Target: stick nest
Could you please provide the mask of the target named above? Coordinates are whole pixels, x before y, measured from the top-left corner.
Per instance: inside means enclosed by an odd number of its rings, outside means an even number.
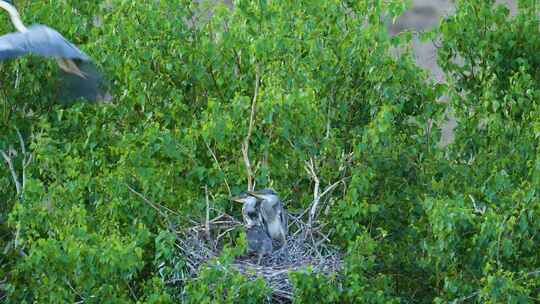
[[[272,291],[272,299],[277,302],[290,302],[293,297],[293,287],[288,275],[290,271],[297,271],[310,267],[313,273],[319,273],[328,274],[336,272],[340,269],[342,262],[342,256],[335,246],[331,246],[328,236],[322,233],[320,228],[306,223],[300,218],[307,216],[305,212],[297,217],[290,215],[289,230],[293,232],[289,234],[286,245],[280,248],[276,246],[273,253],[269,256],[263,257],[258,265],[258,256],[245,255],[238,257],[232,265],[233,268],[250,279],[263,278],[268,286]],[[186,262],[188,271],[187,276],[192,278],[197,276],[199,267],[213,258],[218,257],[223,247],[223,239],[232,231],[236,229],[243,229],[243,224],[233,217],[226,214],[223,214],[202,224],[194,223],[193,227],[178,232],[177,245],[181,255]]]

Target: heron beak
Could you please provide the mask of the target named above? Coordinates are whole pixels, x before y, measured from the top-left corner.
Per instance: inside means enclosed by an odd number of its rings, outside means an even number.
[[[242,204],[245,203],[245,199],[240,197],[233,197],[231,198],[230,199],[230,200],[235,202],[242,203]]]
[[[255,197],[260,199],[264,199],[265,198],[264,194],[258,193],[260,192],[252,191],[247,191],[248,194]]]

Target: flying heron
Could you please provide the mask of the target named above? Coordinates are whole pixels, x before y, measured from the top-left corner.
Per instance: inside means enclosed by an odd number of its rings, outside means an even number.
[[[261,200],[260,207],[260,212],[263,223],[272,239],[281,241],[282,245],[286,244],[288,229],[288,218],[286,212],[283,207],[283,204],[278,195],[273,189],[265,189],[258,191],[248,191],[249,194]]]
[[[33,25],[27,28],[23,23],[17,10],[10,2],[4,0],[0,0],[0,7],[8,12],[12,23],[18,32],[0,36],[0,60],[5,60],[31,54],[39,55],[45,57],[54,57],[62,71],[65,72],[64,78],[70,92],[64,92],[64,97],[75,99],[81,97],[91,100],[98,101],[110,101],[111,96],[104,92],[103,86],[104,84],[103,77],[94,66],[90,58],[55,30],[49,27],[42,25]]]
[[[248,253],[254,253],[258,254],[258,265],[263,257],[262,256],[271,254],[273,250],[272,240],[269,235],[262,222],[259,206],[259,202],[256,197],[243,193],[238,196],[231,199],[234,201],[243,203],[242,213],[246,228],[246,233],[248,249]]]

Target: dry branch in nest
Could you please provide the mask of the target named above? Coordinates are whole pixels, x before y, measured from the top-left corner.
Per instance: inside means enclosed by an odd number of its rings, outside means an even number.
[[[310,159],[305,165],[305,169],[309,177],[314,183],[313,200],[309,207],[296,216],[289,213],[289,235],[283,247],[273,246],[277,249],[270,256],[266,256],[261,260],[256,256],[244,255],[237,258],[231,266],[237,271],[250,279],[263,278],[267,285],[272,291],[273,300],[279,302],[290,302],[293,297],[293,286],[289,279],[289,273],[309,268],[314,273],[330,274],[339,271],[342,263],[342,256],[339,250],[330,244],[330,237],[324,233],[317,220],[321,208],[328,200],[324,198],[330,195],[339,184],[344,183],[345,178],[329,185],[321,191],[321,181],[317,175],[314,160]],[[225,243],[225,238],[233,231],[243,227],[243,223],[230,215],[223,213],[216,218],[210,219],[209,212],[211,208],[208,195],[208,187],[205,185],[206,210],[205,219],[188,228],[177,232],[177,245],[179,259],[185,262],[187,273],[177,273],[166,279],[167,283],[184,286],[187,279],[197,277],[200,267],[220,255]],[[254,94],[252,101],[248,131],[241,148],[245,167],[249,192],[254,190],[254,173],[249,156],[249,147],[255,123],[256,107],[261,79],[261,70],[257,64]],[[207,144],[207,146],[215,161],[219,164],[215,155]],[[230,195],[230,187],[226,184]]]
[[[251,279],[263,278],[272,291],[272,299],[277,302],[290,302],[293,297],[293,286],[289,279],[289,272],[302,270],[310,267],[313,273],[331,274],[336,272],[340,269],[342,262],[342,256],[339,250],[330,244],[330,237],[323,232],[317,220],[318,213],[316,209],[323,203],[322,199],[334,190],[337,184],[343,181],[332,184],[320,192],[318,188],[321,183],[317,183],[313,201],[306,210],[296,215],[289,214],[289,228],[290,234],[284,247],[275,246],[274,252],[269,256],[263,257],[259,264],[258,257],[246,255],[237,257],[232,265],[233,269]],[[177,246],[180,255],[187,265],[187,276],[175,281],[180,281],[197,276],[200,266],[219,256],[224,245],[224,238],[233,230],[242,228],[243,223],[231,216],[223,213],[217,217],[209,219],[181,231],[177,232]],[[305,166],[312,179],[316,178],[315,169],[312,161]],[[207,237],[212,234],[212,238]]]
[[[288,276],[290,271],[297,271],[310,267],[314,273],[323,273],[327,274],[337,272],[341,265],[341,254],[337,249],[329,244],[329,238],[317,227],[310,227],[304,220],[291,215],[292,221],[289,229],[296,232],[288,236],[286,245],[274,251],[270,256],[264,257],[258,265],[258,256],[245,255],[238,257],[232,265],[233,268],[250,279],[263,278],[272,291],[273,299],[280,302],[287,302],[293,299],[293,287]],[[177,244],[181,256],[186,261],[189,277],[196,277],[200,266],[220,255],[224,236],[235,229],[240,228],[243,224],[231,216],[223,214],[208,222],[214,238],[206,239],[207,223],[202,223],[184,230],[178,233]]]

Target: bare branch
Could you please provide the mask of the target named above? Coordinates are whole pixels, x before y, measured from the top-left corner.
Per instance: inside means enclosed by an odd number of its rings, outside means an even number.
[[[13,165],[11,155],[8,155],[5,151],[1,150],[0,149],[0,153],[4,159],[4,160],[7,164],[16,188],[17,196],[18,194],[19,198],[22,192],[22,187],[18,179],[18,176]]]
[[[204,141],[207,148],[211,154],[220,171],[222,172],[224,176],[224,180],[226,187],[228,191],[229,196],[232,196],[232,193],[227,179],[226,175],[219,162],[215,154],[211,148],[206,141]]]
[[[207,239],[208,240],[210,240],[211,236],[210,231],[210,208],[208,191],[208,187],[206,184],[204,188],[205,190],[206,208],[205,227],[205,231]]]
[[[25,187],[26,181],[26,169],[32,161],[32,155],[26,150],[26,146],[23,137],[21,133],[17,127],[15,127],[16,132],[18,137],[21,151],[23,157],[21,161],[22,173],[21,171],[22,177],[21,181],[13,163],[14,159],[17,153],[11,146],[8,151],[0,150],[0,154],[6,163],[10,172],[12,176],[12,179],[15,185],[16,189],[17,196],[21,199]]]
[[[480,294],[480,291],[477,291],[465,297],[463,297],[459,299],[457,299],[451,302],[453,304],[462,303],[470,299],[475,297]]]
[[[254,191],[253,180],[253,173],[251,163],[249,159],[249,146],[253,130],[256,111],[256,104],[259,92],[260,80],[260,67],[257,63],[256,68],[256,74],[255,89],[252,101],[250,119],[249,123],[248,132],[243,144],[242,145],[242,151],[244,162],[246,167],[248,182],[248,191]]]
[[[311,229],[313,220],[315,216],[316,210],[320,202],[320,197],[319,193],[320,189],[320,181],[315,171],[315,166],[312,158],[311,157],[309,161],[310,162],[306,161],[305,169],[306,171],[310,177],[314,182],[315,183],[313,193],[313,200],[309,213],[308,225],[309,229]]]
[[[178,213],[166,207],[151,201],[142,194],[133,189],[130,185],[126,185],[129,190],[140,198],[146,203],[158,212],[162,217],[167,218],[168,218],[168,215],[164,212],[161,210],[164,209],[167,211],[176,215],[180,215]]]
[[[21,148],[22,153],[24,155],[28,154],[26,152],[25,142],[24,141],[21,133],[17,127],[15,127],[16,133],[17,133]]]
[[[339,184],[344,182],[346,178],[343,178],[329,186],[325,188],[325,190],[321,193],[320,197],[322,198],[339,185]]]
[[[304,169],[308,174],[310,178],[314,181],[313,200],[310,206],[300,217],[303,217],[305,213],[309,209],[308,224],[308,230],[311,231],[313,227],[313,222],[316,217],[317,210],[320,203],[322,197],[326,195],[336,188],[339,184],[343,183],[348,177],[343,178],[326,187],[322,193],[320,193],[320,180],[316,173],[315,164],[312,157],[310,160],[306,162]]]
[[[22,164],[22,172],[21,191],[21,195],[23,191],[24,191],[26,183],[26,169],[32,160],[32,154],[29,154],[26,149],[26,145],[24,141],[23,137],[20,131],[16,126],[15,128],[16,132],[18,136],[22,154],[23,154],[23,158],[21,162]]]

